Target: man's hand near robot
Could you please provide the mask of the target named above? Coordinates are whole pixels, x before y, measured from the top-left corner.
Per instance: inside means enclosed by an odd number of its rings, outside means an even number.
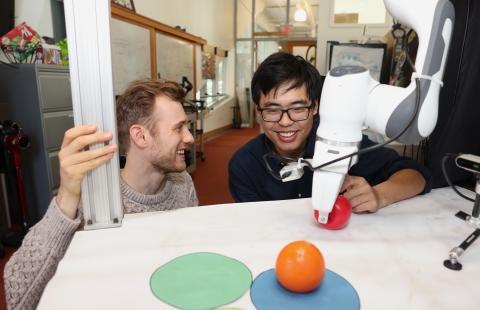
[[[419,189],[423,189],[426,184],[425,178],[416,170],[412,169],[404,169],[395,173],[386,181],[377,185],[372,187],[363,177],[346,175],[346,176],[340,191],[345,198],[349,200],[353,213],[373,213],[384,207],[401,200],[407,199],[420,193]],[[401,188],[401,191],[395,190],[391,188]]]

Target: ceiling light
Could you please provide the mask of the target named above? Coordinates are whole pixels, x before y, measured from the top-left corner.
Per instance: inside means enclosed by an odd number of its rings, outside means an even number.
[[[306,11],[303,9],[298,5],[297,6],[297,11],[295,13],[294,17],[295,21],[306,21],[307,17]]]

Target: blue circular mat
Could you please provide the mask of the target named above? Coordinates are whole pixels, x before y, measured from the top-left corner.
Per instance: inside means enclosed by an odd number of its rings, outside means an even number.
[[[327,269],[323,280],[320,286],[314,291],[307,293],[294,293],[284,288],[277,280],[274,268],[264,272],[257,277],[252,285],[250,294],[253,303],[258,310],[283,309],[294,309],[298,310],[303,309],[347,310],[360,309],[360,301],[357,293],[351,284],[342,277],[335,273]]]

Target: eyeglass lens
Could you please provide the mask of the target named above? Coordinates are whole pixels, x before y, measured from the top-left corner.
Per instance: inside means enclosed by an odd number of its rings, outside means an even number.
[[[283,116],[283,113],[286,112],[291,120],[294,121],[298,121],[305,120],[309,115],[309,108],[307,107],[297,107],[299,108],[294,108],[285,110],[277,109],[268,109],[262,110],[262,116],[265,121],[270,121],[275,122],[280,121]]]

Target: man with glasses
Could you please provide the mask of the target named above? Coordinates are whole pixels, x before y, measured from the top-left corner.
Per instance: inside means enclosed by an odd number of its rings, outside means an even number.
[[[271,173],[278,175],[280,170],[287,164],[277,158],[269,157],[268,161],[271,171],[264,162],[263,155],[271,153],[290,158],[313,158],[316,138],[316,133],[320,120],[318,116],[318,107],[322,85],[321,77],[316,68],[301,57],[285,53],[275,53],[265,59],[255,73],[252,80],[252,96],[264,133],[251,140],[234,154],[229,163],[229,189],[236,202],[245,202],[307,198],[312,196],[313,173],[309,168],[304,169],[304,175],[299,179],[287,182],[275,179]],[[375,212],[379,209],[397,201],[409,198],[416,195],[429,192],[432,186],[432,177],[428,169],[410,158],[398,155],[396,151],[388,148],[380,148],[373,151],[360,155],[357,163],[350,169],[341,189],[345,198],[349,200],[354,212]],[[374,144],[365,134],[361,143],[361,148],[365,148]]]

